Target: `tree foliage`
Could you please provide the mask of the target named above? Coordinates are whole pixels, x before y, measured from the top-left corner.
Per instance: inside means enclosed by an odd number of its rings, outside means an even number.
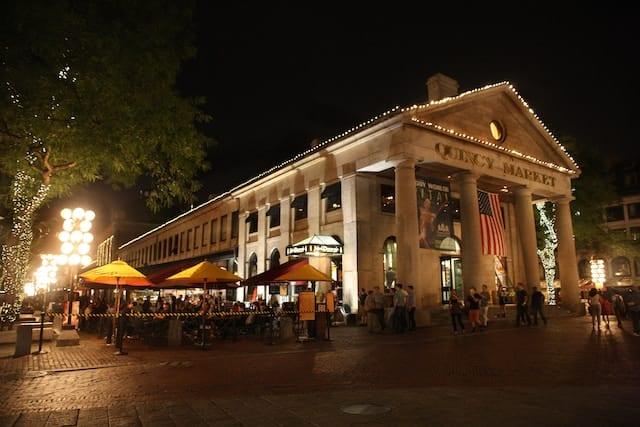
[[[615,186],[615,176],[613,169],[614,163],[595,148],[584,144],[579,144],[574,138],[563,138],[563,143],[576,159],[581,169],[581,176],[573,181],[573,192],[575,199],[572,204],[574,233],[577,249],[595,254],[601,254],[621,252],[639,254],[638,245],[628,239],[626,235],[606,230],[604,213],[606,206],[619,201],[620,197]]]
[[[183,98],[176,90],[175,83],[181,64],[195,54],[192,43],[191,10],[182,2],[162,1],[85,1],[61,0],[56,2],[38,1],[12,2],[4,6],[0,24],[0,82],[0,172],[12,177],[20,170],[26,171],[37,180],[50,186],[49,197],[67,194],[76,185],[103,179],[117,186],[129,186],[142,181],[149,186],[147,204],[153,210],[179,202],[190,202],[198,185],[195,178],[206,166],[205,158],[208,141],[197,129],[197,123],[210,119],[198,109],[202,100]]]

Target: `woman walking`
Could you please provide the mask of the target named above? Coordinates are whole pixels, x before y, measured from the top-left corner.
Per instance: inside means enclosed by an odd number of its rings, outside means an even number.
[[[602,294],[600,297],[601,310],[602,318],[605,324],[606,329],[608,330],[610,329],[609,316],[613,314],[613,309],[611,301],[608,299],[608,295]]]
[[[598,333],[600,331],[600,327],[601,317],[602,310],[600,302],[600,296],[598,292],[594,287],[589,292],[589,299],[588,297],[589,305],[589,311],[591,315],[592,319],[592,330],[595,330],[597,322]]]

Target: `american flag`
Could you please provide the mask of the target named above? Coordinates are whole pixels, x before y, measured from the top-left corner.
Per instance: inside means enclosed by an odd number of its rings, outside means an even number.
[[[480,214],[481,232],[482,252],[486,255],[506,256],[505,251],[504,226],[504,222],[498,194],[483,192],[485,191],[478,191],[479,210]]]

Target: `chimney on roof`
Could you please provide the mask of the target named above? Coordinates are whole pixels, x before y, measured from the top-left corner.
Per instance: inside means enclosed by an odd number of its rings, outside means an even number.
[[[448,97],[458,96],[459,85],[456,80],[441,73],[436,73],[427,79],[427,83],[428,101],[430,102],[439,100]]]

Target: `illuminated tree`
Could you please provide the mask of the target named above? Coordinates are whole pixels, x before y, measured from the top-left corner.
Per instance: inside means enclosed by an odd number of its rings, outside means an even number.
[[[551,212],[547,212],[547,207],[545,202],[536,204],[539,229],[542,233],[542,248],[538,247],[537,252],[543,265],[545,280],[547,287],[547,291],[548,297],[546,302],[550,305],[555,305],[556,303],[554,282],[556,273],[556,262],[555,251],[558,245],[557,235],[555,229],[555,210],[552,204],[550,208]]]
[[[180,96],[174,86],[182,63],[196,54],[192,44],[190,5],[165,0],[151,1],[62,1],[13,2],[3,5],[0,23],[0,173],[12,179],[11,204],[13,224],[2,253],[3,269],[2,287],[8,295],[0,306],[6,320],[10,321],[16,295],[21,291],[24,274],[24,262],[29,259],[33,215],[46,199],[69,193],[75,186],[104,179],[117,187],[137,184],[146,186],[147,204],[153,211],[176,202],[190,203],[198,184],[194,177],[206,167],[206,146],[209,141],[197,129],[196,124],[210,119],[198,109],[201,101]]]

